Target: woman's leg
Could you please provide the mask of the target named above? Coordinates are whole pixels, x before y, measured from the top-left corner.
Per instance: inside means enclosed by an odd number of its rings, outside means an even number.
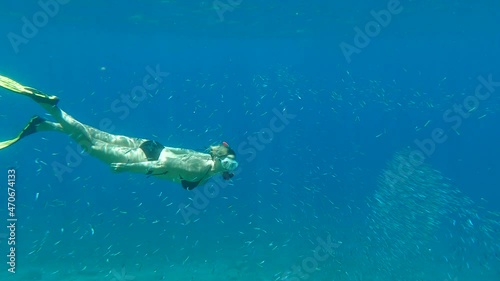
[[[51,125],[52,128],[61,128],[63,132],[67,134],[75,140],[88,153],[106,163],[131,163],[147,161],[147,157],[141,147],[142,144],[148,140],[134,138],[118,135],[113,135],[84,124],[80,122],[56,106],[53,106],[41,103],[40,105],[49,112],[57,122],[58,126]]]
[[[90,155],[97,158],[104,162],[109,164],[114,163],[134,163],[147,161],[146,157],[142,149],[138,148],[132,148],[123,146],[119,146],[98,140],[94,140],[91,146],[87,151]]]
[[[39,131],[56,131],[66,133],[76,141],[90,154],[108,163],[119,162],[139,162],[146,161],[146,157],[140,146],[148,140],[129,137],[107,133],[82,123],[78,121],[58,107],[59,98],[55,96],[49,96],[33,88],[24,86],[13,80],[7,77],[0,76],[0,86],[11,91],[30,97],[45,109],[57,122],[51,122],[37,116],[33,117],[28,124],[16,138],[6,141],[0,143],[0,149],[7,147],[26,136]]]
[[[93,127],[80,122],[62,110],[58,107],[42,103],[39,103],[61,126],[64,132],[69,135],[84,147],[90,145],[95,141],[105,142],[111,145],[133,148],[139,148],[141,144],[145,141],[145,139],[133,138],[125,136],[111,134],[97,129]]]
[[[52,131],[61,132],[71,136],[83,147],[87,153],[109,164],[114,163],[130,163],[146,161],[143,150],[139,146],[133,147],[121,145],[115,143],[129,144],[129,142],[124,139],[128,137],[115,136],[98,130],[86,125],[80,123],[73,119],[73,122],[77,122],[79,123],[78,127],[83,127],[85,131],[89,131],[88,135],[92,141],[86,142],[86,138],[82,140],[74,137],[75,135],[73,128],[66,130],[69,126],[64,126],[59,123],[52,122],[45,120],[36,125],[36,132],[47,131]],[[106,140],[121,137],[119,141],[111,142],[100,140],[103,135]],[[85,148],[82,144],[86,144]]]
[[[50,114],[55,118],[58,123],[62,126],[63,132],[70,134],[73,138],[79,142],[92,142],[92,140],[99,140],[116,145],[137,148],[146,140],[110,134],[96,129],[90,126],[81,123],[57,107],[59,100],[58,96],[51,96],[43,93],[36,89],[22,85],[19,83],[7,77],[0,75],[0,87],[4,88],[13,92],[30,97],[44,108]],[[30,130],[34,130],[44,119],[35,116],[26,127],[25,130],[31,125]],[[54,127],[50,125],[48,129],[52,128],[61,131],[59,126]]]

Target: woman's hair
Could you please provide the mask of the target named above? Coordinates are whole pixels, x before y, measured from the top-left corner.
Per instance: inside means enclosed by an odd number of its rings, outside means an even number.
[[[223,158],[229,155],[231,155],[236,156],[235,151],[228,146],[224,145],[218,145],[214,146],[210,146],[210,153],[213,159],[214,158]]]

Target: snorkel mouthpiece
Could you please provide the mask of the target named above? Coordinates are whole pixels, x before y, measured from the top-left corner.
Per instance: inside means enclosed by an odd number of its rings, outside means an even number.
[[[222,176],[223,176],[224,181],[225,180],[230,180],[233,176],[234,178],[234,174],[232,173],[228,173],[230,172],[225,171]]]

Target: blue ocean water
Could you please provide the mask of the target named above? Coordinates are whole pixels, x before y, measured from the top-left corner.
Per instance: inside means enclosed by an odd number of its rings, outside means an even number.
[[[92,1],[45,0],[28,2],[4,1],[1,14],[0,74],[60,98],[59,106],[80,121],[113,133],[156,140],[165,145],[204,151],[208,146],[226,141],[235,148],[241,169],[229,183],[216,180],[189,192],[177,184],[140,174],[115,173],[106,165],[83,153],[67,135],[42,131],[0,151],[2,216],[5,226],[0,233],[2,263],[1,280],[421,280],[500,280],[500,205],[497,122],[500,108],[499,2],[495,1],[320,1],[294,1],[280,2],[237,0],[195,1]],[[50,118],[33,100],[2,89],[0,93],[0,142],[15,137],[34,114]],[[157,85],[130,104],[123,97],[134,93],[148,75],[156,77]],[[8,200],[15,200],[15,232],[10,228]],[[15,196],[8,195],[8,172],[15,169]]]

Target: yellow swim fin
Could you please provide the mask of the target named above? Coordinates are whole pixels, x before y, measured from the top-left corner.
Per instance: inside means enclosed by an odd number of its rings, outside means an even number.
[[[41,117],[37,116],[34,116],[28,123],[18,136],[10,140],[0,142],[0,150],[5,148],[15,143],[21,139],[36,132],[36,129],[37,125],[45,121],[46,120]]]
[[[55,105],[59,102],[59,98],[56,96],[50,96],[43,93],[33,88],[24,86],[17,82],[7,77],[0,75],[0,87],[4,88],[23,95],[30,97],[34,100],[39,103],[45,103],[51,105]]]

